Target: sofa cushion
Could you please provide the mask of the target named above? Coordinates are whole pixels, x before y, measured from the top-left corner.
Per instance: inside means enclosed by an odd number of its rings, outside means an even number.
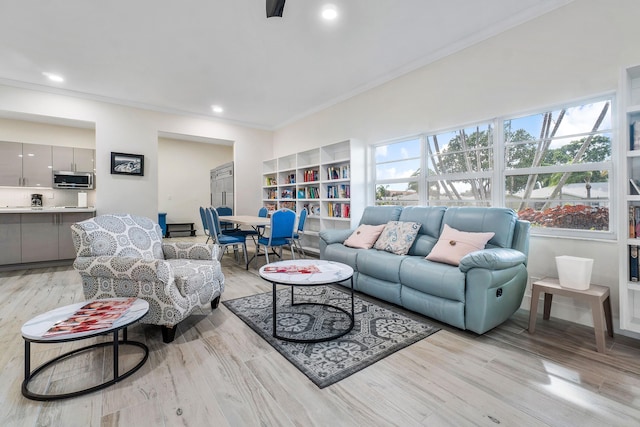
[[[517,219],[517,215],[512,209],[506,208],[466,207],[450,207],[446,211],[442,222],[458,230],[470,232],[494,232],[495,234],[487,244],[488,248],[496,247],[507,248],[512,247]]]
[[[362,224],[352,233],[350,237],[345,240],[344,245],[355,248],[368,249],[372,248],[381,233],[385,227],[385,224],[377,225],[370,225]]]
[[[402,210],[402,206],[367,206],[364,210],[362,217],[359,224],[363,224],[376,225],[385,224],[390,221],[397,221],[399,218]]]
[[[402,261],[406,256],[393,254],[389,252],[371,249],[369,250],[359,250],[356,262],[357,269],[360,273],[386,281],[396,283],[400,283],[400,266]]]
[[[400,271],[400,281],[403,287],[406,286],[421,292],[450,300],[465,302],[465,274],[461,272],[458,268],[447,264],[432,262],[416,256],[417,257],[404,257]]]
[[[421,224],[414,222],[389,221],[384,228],[380,236],[373,247],[376,249],[383,250],[398,255],[406,255],[411,247],[414,242],[418,232],[420,230]]]
[[[351,248],[347,247],[340,243],[332,243],[334,244],[327,245],[325,249],[323,258],[322,259],[339,262],[350,266],[355,270],[357,270],[356,263],[356,259],[359,253],[369,251],[365,249],[359,249]]]
[[[403,208],[399,221],[410,221],[420,223],[421,227],[415,240],[408,253],[410,255],[415,255],[426,256],[432,249],[439,237],[443,218],[446,208],[442,206],[408,206]]]
[[[443,231],[438,241],[431,252],[426,257],[427,260],[445,263],[458,266],[461,259],[467,254],[484,249],[488,241],[496,234],[492,232],[480,233],[474,233],[459,231],[445,224],[444,225]]]

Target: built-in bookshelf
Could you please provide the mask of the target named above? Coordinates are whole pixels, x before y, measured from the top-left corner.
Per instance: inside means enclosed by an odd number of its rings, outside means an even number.
[[[620,151],[619,174],[626,184],[622,186],[625,190],[621,197],[619,222],[620,264],[619,296],[620,300],[620,325],[621,329],[640,333],[640,283],[639,278],[640,268],[638,255],[640,247],[640,190],[640,134],[640,65],[623,69],[620,80],[619,95],[620,140],[624,142]]]
[[[263,205],[271,210],[285,207],[294,210],[299,214],[303,209],[307,210],[307,218],[302,243],[306,251],[318,251],[318,234],[323,229],[347,229],[356,227],[363,212],[365,201],[365,149],[363,144],[354,140],[347,140],[281,157],[263,162],[263,181],[262,185]]]

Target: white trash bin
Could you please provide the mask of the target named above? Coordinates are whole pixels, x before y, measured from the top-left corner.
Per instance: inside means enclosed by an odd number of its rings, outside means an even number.
[[[573,289],[584,290],[589,289],[593,264],[593,259],[570,256],[555,256],[560,286]]]

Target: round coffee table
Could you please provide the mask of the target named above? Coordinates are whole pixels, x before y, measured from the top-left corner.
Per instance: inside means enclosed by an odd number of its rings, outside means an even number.
[[[305,260],[288,260],[268,264],[260,268],[259,273],[262,278],[272,283],[273,337],[285,341],[297,343],[314,343],[328,341],[341,337],[350,332],[354,326],[354,311],[353,270],[350,266],[337,262],[322,260]],[[346,315],[349,321],[349,326],[335,334],[317,338],[305,339],[283,336],[277,332],[277,306],[276,289],[277,285],[291,286],[291,307],[310,306],[320,306],[329,310],[336,310]],[[341,307],[325,303],[309,302],[294,302],[294,287],[324,286],[338,283],[350,279],[351,313]],[[295,266],[302,270],[315,266],[320,271],[311,273],[299,272],[276,272],[280,270],[286,270]]]
[[[82,302],[58,308],[34,317],[23,325],[21,331],[25,344],[25,378],[22,384],[22,394],[29,399],[41,401],[48,401],[79,396],[108,387],[136,372],[147,361],[149,350],[144,343],[127,340],[127,327],[141,318],[149,311],[149,302],[137,298],[128,311],[115,321],[110,327],[101,329],[55,336],[45,336],[46,333],[56,322],[67,319],[90,301]],[[29,382],[46,368],[64,359],[88,350],[106,346],[113,346],[113,378],[95,386],[72,392],[57,394],[37,394],[28,389]],[[113,340],[93,344],[67,352],[43,364],[31,372],[30,362],[31,356],[30,346],[32,342],[39,343],[58,343],[75,341],[113,333]],[[129,345],[138,347],[143,350],[143,356],[137,364],[123,374],[119,374],[118,359],[119,345]],[[118,334],[121,329],[123,333],[123,339],[119,341]]]

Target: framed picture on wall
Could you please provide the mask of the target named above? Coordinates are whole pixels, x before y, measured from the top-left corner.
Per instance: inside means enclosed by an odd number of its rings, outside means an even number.
[[[119,174],[140,176],[144,176],[144,155],[111,152],[111,174]]]

